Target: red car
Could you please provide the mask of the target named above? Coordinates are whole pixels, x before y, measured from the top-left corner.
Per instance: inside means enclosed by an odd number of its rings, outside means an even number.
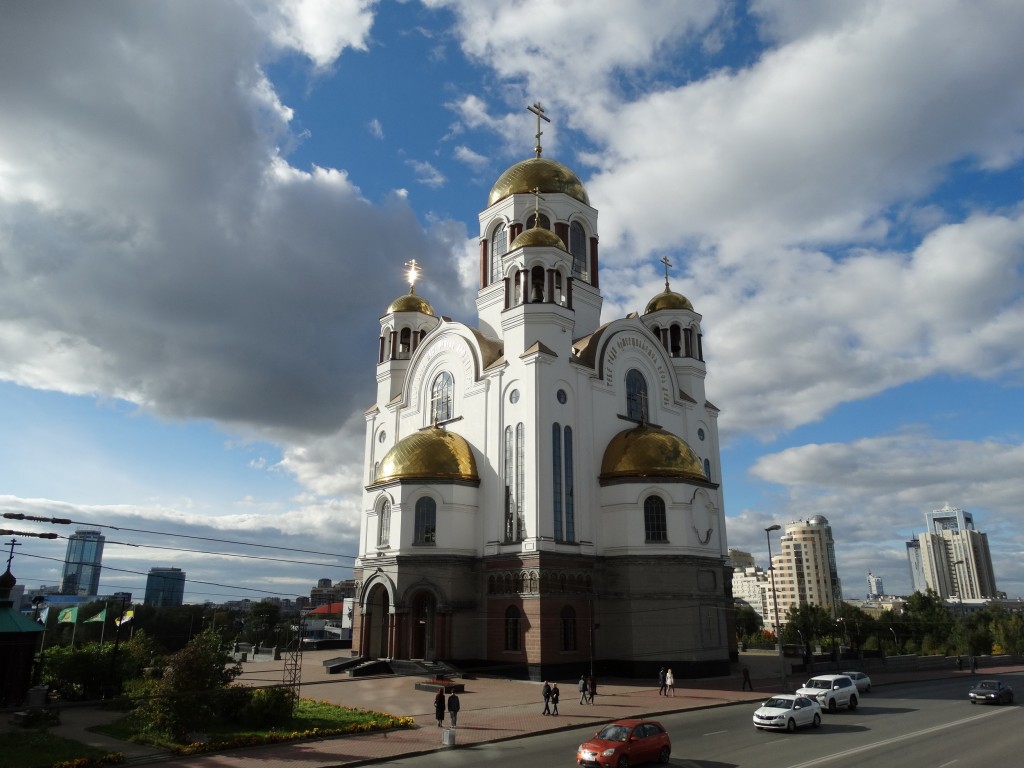
[[[581,766],[608,768],[626,768],[633,764],[657,761],[664,764],[669,762],[671,751],[670,737],[661,723],[651,720],[619,720],[605,726],[592,737],[580,745],[577,752],[577,763]]]

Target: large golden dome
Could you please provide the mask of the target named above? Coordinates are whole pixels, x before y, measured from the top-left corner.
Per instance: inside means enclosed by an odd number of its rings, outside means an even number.
[[[469,443],[460,435],[433,426],[414,433],[404,438],[388,451],[378,466],[374,482],[378,483],[398,480],[447,481],[479,481],[475,459]]]
[[[589,206],[589,197],[582,183],[575,173],[561,163],[542,157],[535,157],[520,162],[510,167],[500,176],[489,194],[488,207],[514,194],[533,193],[536,188],[541,194],[550,193],[563,193]]]
[[[430,303],[410,290],[410,292],[398,298],[390,304],[387,310],[387,314],[401,312],[419,312],[427,315],[434,316],[434,311]]]
[[[509,247],[509,253],[521,247],[554,247],[562,250],[566,250],[564,244],[559,236],[550,230],[542,228],[534,227],[519,234],[512,242]]]
[[[659,310],[694,310],[692,303],[683,295],[667,289],[653,298],[646,307],[645,314],[649,314]]]
[[[622,478],[680,478],[707,481],[701,461],[692,449],[680,438],[660,428],[645,424],[623,431],[612,438],[605,450],[600,476],[602,480]]]

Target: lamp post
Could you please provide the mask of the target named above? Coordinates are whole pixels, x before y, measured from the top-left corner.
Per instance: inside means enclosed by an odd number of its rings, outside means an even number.
[[[770,535],[772,531],[781,530],[781,525],[777,524],[773,524],[765,529],[768,548],[770,578],[771,576],[772,601],[774,610],[775,628],[779,661],[782,690],[786,690],[786,675],[778,607],[777,595],[774,574],[774,567],[771,550]]]
[[[897,637],[894,630],[891,626],[889,629],[893,635],[894,641],[894,648],[897,654],[899,653],[899,645]]]
[[[847,629],[845,623],[845,619],[841,617],[837,617],[837,623],[842,623],[842,641],[846,643],[847,647],[849,644]],[[843,646],[841,642],[840,649],[840,659],[842,655],[842,648]]]

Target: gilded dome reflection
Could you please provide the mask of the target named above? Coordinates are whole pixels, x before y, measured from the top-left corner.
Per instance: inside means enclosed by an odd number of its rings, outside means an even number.
[[[659,310],[695,310],[692,304],[684,295],[668,290],[667,290],[653,297],[646,307],[645,314],[649,314]]]
[[[623,431],[612,438],[605,450],[602,462],[601,479],[636,477],[659,477],[684,478],[707,481],[701,461],[694,451],[680,438],[662,429],[646,424],[641,424],[633,428]]]
[[[552,231],[542,228],[534,227],[523,232],[514,239],[508,248],[510,252],[522,247],[554,247],[566,251],[565,246],[560,237]]]
[[[563,193],[589,206],[589,197],[582,183],[573,171],[560,163],[543,157],[535,157],[520,162],[507,169],[498,179],[492,188],[488,198],[488,207],[514,194],[533,193],[536,188],[541,194],[550,193]]]
[[[427,300],[411,292],[398,298],[389,305],[387,314],[401,312],[419,312],[427,315],[434,316],[434,310]]]
[[[458,434],[436,427],[429,427],[405,437],[390,449],[379,464],[374,483],[388,482],[396,480],[453,481],[479,481],[476,463],[472,449],[467,441]]]

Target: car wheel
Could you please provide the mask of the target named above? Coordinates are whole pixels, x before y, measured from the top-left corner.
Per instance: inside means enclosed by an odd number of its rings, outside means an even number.
[[[976,700],[973,698],[971,698],[970,701],[971,704],[974,705],[976,704]]]
[[[626,755],[622,755],[619,759],[617,764],[617,768],[628,768],[629,764],[629,759]]]
[[[786,727],[787,732],[792,733],[796,731],[796,724],[794,719],[790,718],[787,723],[787,729]]]
[[[858,704],[858,700],[856,696],[851,696],[849,702],[849,709],[852,711],[856,710]]]
[[[812,724],[815,729],[819,728],[821,723],[821,718],[819,714],[815,713],[813,719]]]
[[[668,764],[670,757],[670,750],[667,746],[662,748],[659,754],[658,762],[662,764]]]
[[[830,699],[828,703],[828,711],[831,713],[836,713],[837,707],[835,699]]]

